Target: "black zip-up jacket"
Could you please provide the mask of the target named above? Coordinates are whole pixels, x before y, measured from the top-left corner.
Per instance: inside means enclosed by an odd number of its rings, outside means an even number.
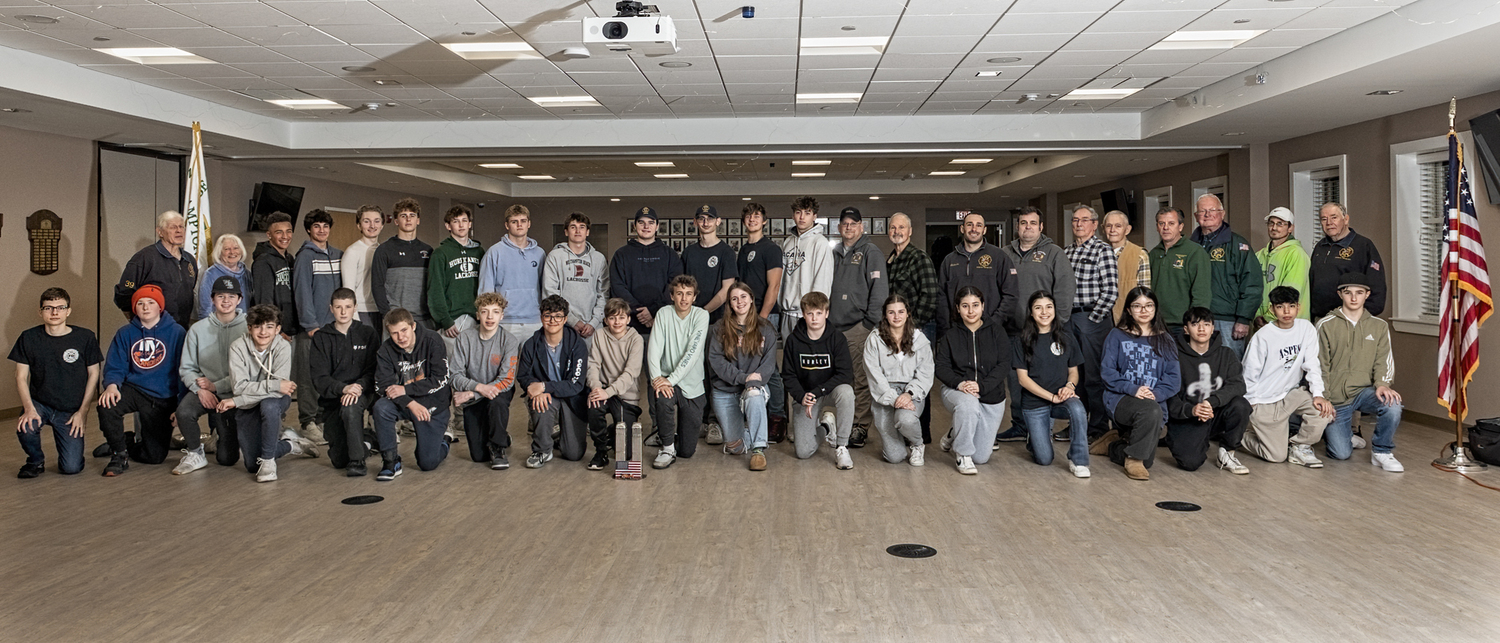
[[[377,362],[375,374],[375,384],[379,397],[385,397],[384,390],[393,385],[405,386],[405,395],[394,399],[395,403],[404,408],[413,400],[430,409],[445,409],[451,404],[451,391],[445,344],[436,332],[417,325],[415,341],[410,351],[404,350],[388,337],[381,345],[377,352]]]
[[[165,300],[165,310],[185,328],[190,325],[196,310],[194,303],[197,285],[196,259],[183,252],[180,258],[174,258],[161,243],[157,242],[138,251],[126,264],[114,294],[114,303],[123,311],[134,317],[131,301],[134,292],[143,285],[156,284],[162,289]]]
[[[938,268],[939,289],[936,316],[938,336],[944,336],[948,327],[960,325],[954,310],[956,292],[964,286],[975,286],[983,295],[985,316],[999,324],[1005,324],[1012,310],[1017,307],[1018,276],[1014,264],[1002,248],[985,242],[974,253],[969,253],[961,243],[941,261]]]
[[[782,375],[786,390],[795,404],[800,404],[808,391],[820,398],[827,396],[837,385],[853,385],[853,364],[846,337],[829,324],[818,339],[810,339],[805,319],[800,319],[786,341],[783,354]]]
[[[559,350],[561,362],[558,374],[564,378],[560,381],[552,380],[548,373],[547,363],[550,359],[547,349],[545,329],[539,329],[521,345],[516,379],[517,385],[523,392],[533,383],[543,383],[546,392],[562,403],[567,404],[580,419],[586,419],[588,346],[572,327],[565,324]]]
[[[1215,409],[1223,408],[1236,398],[1243,397],[1246,392],[1242,363],[1233,350],[1222,345],[1220,332],[1215,331],[1209,341],[1209,350],[1200,356],[1191,346],[1185,332],[1177,335],[1181,387],[1178,393],[1167,400],[1168,413],[1171,419],[1194,419],[1193,407],[1207,399]]]
[[[651,330],[635,318],[636,308],[645,307],[654,314],[663,307],[671,305],[667,286],[672,278],[684,273],[684,265],[679,255],[659,239],[648,245],[632,239],[616,251],[610,263],[610,296],[624,299],[631,307],[631,325],[645,337]]]
[[[373,328],[357,321],[352,323],[347,334],[338,331],[334,323],[327,324],[313,335],[309,363],[312,382],[320,400],[336,400],[342,396],[343,388],[350,384],[360,384],[366,394],[377,397],[374,386],[377,353],[380,340]]]
[[[292,255],[278,252],[263,240],[255,246],[251,271],[252,282],[251,305],[270,304],[281,310],[281,332],[289,336],[294,336],[302,331],[298,318],[292,282],[294,263]]]
[[[1372,241],[1350,229],[1348,234],[1340,241],[1334,241],[1326,236],[1318,241],[1311,252],[1309,275],[1311,318],[1315,322],[1342,304],[1337,292],[1340,276],[1350,272],[1359,272],[1365,275],[1371,291],[1363,308],[1371,314],[1378,316],[1384,312],[1387,288],[1384,263],[1378,250]]]
[[[935,354],[935,377],[949,388],[957,390],[961,382],[975,380],[980,386],[980,403],[997,404],[1005,401],[1008,377],[1011,369],[1012,348],[1007,334],[1001,324],[987,317],[979,330],[971,331],[963,324],[956,324],[943,334]]]

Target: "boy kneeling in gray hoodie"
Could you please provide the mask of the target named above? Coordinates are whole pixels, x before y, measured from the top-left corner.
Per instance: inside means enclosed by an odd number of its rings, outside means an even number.
[[[234,397],[220,401],[217,408],[220,414],[234,409],[239,444],[247,471],[255,473],[257,482],[277,481],[276,459],[287,454],[317,457],[317,452],[312,442],[289,430],[281,434],[281,420],[290,405],[298,386],[291,380],[291,345],[280,336],[280,310],[273,306],[263,303],[251,308],[247,316],[248,333],[233,343],[230,350],[230,370],[233,381]]]

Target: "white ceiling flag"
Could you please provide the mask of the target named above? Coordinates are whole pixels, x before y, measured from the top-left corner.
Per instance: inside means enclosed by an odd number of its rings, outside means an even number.
[[[194,122],[192,127],[193,143],[189,165],[183,214],[186,227],[186,238],[183,251],[195,257],[200,271],[207,268],[212,262],[212,239],[208,187],[203,154],[201,129],[199,122]]]

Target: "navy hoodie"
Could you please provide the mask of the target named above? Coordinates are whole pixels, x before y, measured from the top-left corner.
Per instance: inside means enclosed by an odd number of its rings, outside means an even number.
[[[653,312],[672,304],[666,287],[672,278],[684,273],[684,266],[679,255],[659,239],[648,245],[633,239],[616,251],[610,265],[611,296],[623,299],[631,306],[631,325],[644,336],[650,333],[650,329],[635,318],[635,309],[644,307]]]
[[[548,354],[545,329],[539,329],[522,344],[517,374],[517,386],[524,391],[533,383],[543,382],[546,392],[569,406],[580,419],[587,419],[587,366],[589,347],[571,326],[564,325],[559,350],[561,364],[559,370],[562,380],[552,380],[548,373]]]
[[[399,406],[405,408],[412,400],[435,411],[447,408],[451,401],[451,391],[445,344],[437,333],[422,326],[415,326],[415,341],[410,351],[403,349],[388,337],[381,345],[376,356],[375,386],[379,396],[383,397],[385,389],[393,385],[403,385],[406,394],[393,400]]]
[[[178,373],[186,332],[168,313],[163,312],[160,321],[151,328],[145,328],[138,318],[134,318],[117,332],[112,341],[106,358],[102,386],[115,385],[122,388],[126,383],[155,398],[176,400],[182,394],[182,386]]]

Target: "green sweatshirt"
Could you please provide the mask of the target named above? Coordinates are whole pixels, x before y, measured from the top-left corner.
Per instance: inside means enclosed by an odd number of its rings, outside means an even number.
[[[1212,299],[1211,280],[1212,271],[1208,255],[1201,246],[1184,237],[1175,245],[1167,249],[1162,241],[1149,253],[1152,276],[1152,287],[1160,301],[1158,313],[1165,324],[1175,327],[1181,327],[1183,316],[1190,307],[1210,308]]]
[[[462,246],[450,235],[433,250],[429,259],[427,273],[428,284],[427,293],[429,314],[439,331],[452,326],[457,318],[463,315],[476,316],[474,301],[478,294],[479,278],[479,268],[485,252],[483,245],[471,238],[466,246]]]
[[[1362,390],[1371,386],[1391,386],[1394,378],[1394,362],[1387,322],[1365,311],[1358,322],[1350,323],[1341,306],[1317,322],[1320,361],[1325,389],[1325,399],[1336,406],[1349,403]]]
[[[1298,317],[1310,321],[1309,292],[1309,276],[1310,258],[1299,242],[1292,235],[1279,247],[1272,251],[1269,245],[1256,253],[1256,258],[1262,267],[1264,279],[1260,306],[1255,316],[1269,323],[1274,322],[1274,316],[1269,299],[1270,291],[1277,287],[1286,286],[1297,289],[1300,295],[1299,303],[1300,307]]]
[[[1257,312],[1262,299],[1263,272],[1247,239],[1233,232],[1226,223],[1213,233],[1205,235],[1202,226],[1195,230],[1191,239],[1203,247],[1210,263],[1212,276],[1212,295],[1210,309],[1216,320],[1249,324]]]
[[[695,399],[705,394],[704,372],[709,314],[701,308],[691,307],[686,318],[679,318],[672,305],[659,308],[656,314],[650,340],[646,348],[646,359],[650,378],[665,377],[689,399]]]

